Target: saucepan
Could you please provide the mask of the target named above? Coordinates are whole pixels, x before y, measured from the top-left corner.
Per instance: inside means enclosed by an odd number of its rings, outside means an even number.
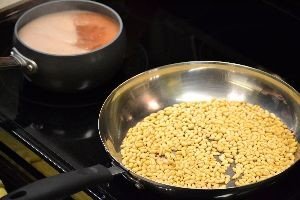
[[[139,189],[148,188],[167,195],[169,200],[170,196],[189,198],[208,198],[213,199],[238,196],[256,190],[288,176],[290,170],[299,169],[299,146],[296,155],[295,163],[279,174],[258,182],[242,186],[231,185],[224,189],[199,189],[180,187],[159,183],[139,175],[125,167],[122,163],[122,158],[120,152],[120,147],[127,131],[146,116],[163,108],[180,102],[208,100],[210,98],[217,98],[247,102],[259,105],[277,115],[293,132],[299,143],[300,135],[300,95],[296,90],[280,79],[260,70],[237,64],[211,61],[201,62],[193,61],[168,65],[142,73],[126,81],[117,87],[106,99],[100,111],[99,118],[99,129],[100,135],[99,144],[104,146],[111,159],[112,166],[108,168],[98,165],[66,173],[40,180],[17,190],[7,195],[4,199],[24,200],[49,199],[72,194],[89,186],[110,181],[117,174],[122,175]]]
[[[45,89],[61,92],[74,92],[93,88],[108,82],[115,74],[118,70],[121,64],[125,54],[126,39],[122,20],[118,13],[111,8],[103,4],[91,1],[79,0],[59,0],[44,3],[32,8],[23,14],[17,21],[15,25],[13,39],[13,46],[10,57],[0,57],[0,69],[7,69],[18,68],[22,70],[26,78],[33,83]],[[32,48],[24,43],[19,36],[19,31],[24,25],[37,18],[44,15],[67,10],[79,10],[90,11],[103,14],[113,19],[119,25],[119,31],[114,39],[109,43],[93,50],[89,52],[75,55],[58,55],[51,53],[46,53]]]

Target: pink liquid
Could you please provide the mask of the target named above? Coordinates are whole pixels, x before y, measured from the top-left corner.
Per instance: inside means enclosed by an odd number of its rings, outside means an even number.
[[[21,28],[18,33],[21,40],[23,42],[28,46],[36,50],[47,53],[58,55],[67,55],[87,53],[109,43],[114,40],[119,30],[118,24],[112,19],[107,16],[97,13],[86,11],[75,10],[71,11],[66,11],[45,15],[32,20]]]

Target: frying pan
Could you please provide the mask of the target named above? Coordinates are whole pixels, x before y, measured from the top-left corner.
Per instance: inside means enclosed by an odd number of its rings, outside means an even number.
[[[21,70],[27,79],[36,85],[48,90],[59,92],[76,92],[92,88],[108,82],[115,74],[118,70],[122,62],[125,55],[126,39],[122,20],[118,13],[111,8],[103,4],[91,1],[81,0],[57,0],[41,4],[30,9],[23,14],[17,21],[14,28],[13,45],[10,56],[0,58],[0,70],[13,69],[17,68]],[[114,40],[109,43],[87,53],[72,55],[59,55],[38,51],[25,44],[20,38],[18,33],[21,28],[29,22],[39,17],[44,15],[67,10],[81,10],[90,11],[103,14],[112,18],[119,25],[119,31]]]
[[[144,72],[126,81],[119,86],[108,96],[101,109],[99,117],[99,126],[100,138],[112,162],[112,167],[108,168],[98,165],[66,173],[40,180],[17,190],[7,195],[3,200],[22,200],[53,199],[57,197],[69,195],[92,185],[110,181],[116,174],[121,174],[139,189],[148,188],[170,195],[187,198],[191,197],[222,198],[248,193],[276,181],[280,181],[280,177],[287,176],[290,170],[299,168],[299,147],[297,151],[295,163],[283,172],[260,182],[238,187],[229,184],[227,189],[196,189],[177,187],[156,182],[138,175],[128,169],[121,163],[120,146],[126,134],[128,129],[148,115],[172,104],[182,102],[208,100],[212,98],[224,98],[228,100],[243,101],[258,105],[276,114],[296,135],[298,142],[300,137],[300,96],[298,92],[282,80],[262,71],[242,65],[222,62],[198,62],[194,61],[169,65]]]

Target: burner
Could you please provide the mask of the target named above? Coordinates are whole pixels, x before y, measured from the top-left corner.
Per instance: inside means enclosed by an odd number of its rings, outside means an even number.
[[[98,137],[97,124],[98,116],[100,109],[101,105],[99,100],[99,104],[91,105],[83,107],[53,107],[45,106],[38,104],[34,104],[31,102],[24,102],[19,105],[18,110],[18,114],[15,120],[24,127],[30,127],[30,129],[40,133],[47,137],[59,138],[63,140],[71,139],[74,140],[78,140],[90,138],[95,136]]]

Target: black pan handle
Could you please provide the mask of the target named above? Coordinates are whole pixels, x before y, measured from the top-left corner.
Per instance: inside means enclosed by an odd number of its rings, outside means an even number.
[[[12,48],[11,55],[8,57],[0,57],[0,70],[15,69],[21,68],[25,68],[27,71],[31,73],[36,71],[37,69],[37,64],[32,60],[22,55],[16,48]]]
[[[84,189],[88,187],[96,184],[103,183],[110,181],[115,173],[117,167],[107,168],[99,164],[91,167],[80,169],[73,171],[42,179],[27,185],[16,190],[6,195],[2,200],[36,200],[55,199],[68,196]],[[121,173],[123,170],[119,169],[118,173]]]
[[[11,56],[7,57],[0,57],[0,70],[13,69],[17,69],[22,67],[22,62],[21,64],[18,60]]]

